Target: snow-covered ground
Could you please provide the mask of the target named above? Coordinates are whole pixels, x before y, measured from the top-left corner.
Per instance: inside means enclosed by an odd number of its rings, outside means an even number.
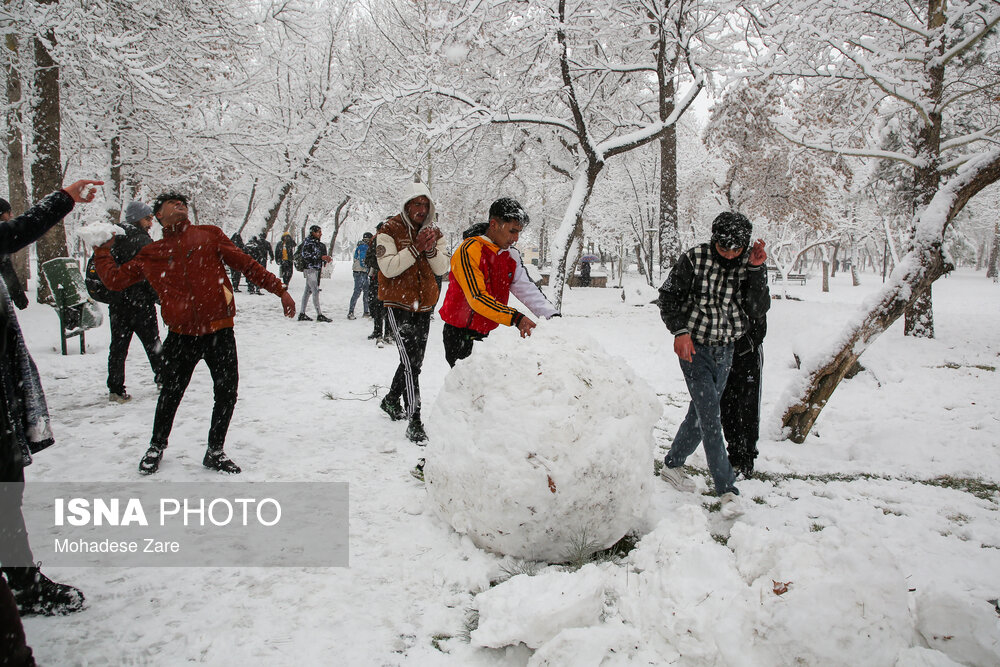
[[[736,520],[724,520],[712,496],[683,494],[655,479],[642,539],[629,556],[582,567],[531,566],[482,551],[436,516],[421,484],[407,474],[422,451],[405,439],[403,422],[391,422],[376,406],[399,359],[393,346],[378,350],[367,338],[372,322],[345,318],[351,286],[350,264],[340,262],[321,295],[330,324],[285,320],[276,297],[238,294],[237,338],[240,358],[240,395],[226,450],[245,470],[238,481],[344,481],[350,484],[350,568],[42,568],[51,578],[80,586],[89,608],[69,617],[25,619],[27,635],[41,664],[384,665],[928,665],[1000,663],[1000,622],[994,600],[1000,595],[1000,426],[995,405],[1000,394],[1000,287],[979,275],[960,271],[935,285],[936,340],[903,339],[899,322],[860,359],[867,370],[840,386],[804,445],[774,439],[777,403],[793,376],[793,352],[803,356],[834,335],[880,281],[868,274],[857,289],[841,274],[824,295],[817,280],[787,290],[800,300],[774,300],[765,347],[764,416],[769,425],[760,444],[759,479],[739,483],[746,512]],[[156,394],[141,346],[134,340],[126,371],[131,404],[106,403],[107,327],[88,333],[89,354],[60,357],[55,312],[35,303],[18,314],[47,391],[58,444],[38,456],[26,474],[31,481],[140,481],[136,466],[148,442]],[[662,457],[686,408],[687,395],[667,333],[638,278],[631,278],[624,302],[618,289],[567,290],[563,319],[539,324],[590,338],[627,363],[659,395],[664,412],[654,432],[658,457]],[[162,469],[150,482],[229,480],[200,467],[211,408],[211,381],[201,365],[181,406]],[[440,319],[434,321],[421,381],[426,406],[432,406],[449,370],[443,356]],[[292,292],[299,295],[303,277],[296,273]],[[704,474],[701,453],[689,461]],[[479,609],[479,629],[469,621]]]

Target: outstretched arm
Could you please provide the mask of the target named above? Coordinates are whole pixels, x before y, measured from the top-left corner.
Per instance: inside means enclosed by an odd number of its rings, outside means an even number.
[[[95,193],[91,186],[103,185],[103,181],[79,180],[47,196],[23,213],[7,222],[0,225],[0,253],[10,254],[36,241],[71,211],[76,203],[87,203],[94,199]]]

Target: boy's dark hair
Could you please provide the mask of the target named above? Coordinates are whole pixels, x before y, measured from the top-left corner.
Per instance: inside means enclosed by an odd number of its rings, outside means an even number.
[[[318,225],[311,225],[309,229],[309,233],[312,233],[317,231],[321,231],[321,227]]]
[[[183,203],[187,206],[188,204],[188,199],[185,195],[175,192],[166,192],[157,196],[152,205],[153,214],[155,215],[167,201],[179,201]]]
[[[712,225],[712,242],[716,243],[725,248],[745,248],[749,246],[752,230],[752,225],[746,216],[733,212],[723,212],[717,216]]]
[[[489,210],[489,219],[496,218],[504,222],[520,222],[522,226],[528,225],[530,218],[520,203],[512,198],[506,197],[497,200],[492,204]]]
[[[12,210],[10,203],[6,199],[0,198],[0,215],[6,214]]]

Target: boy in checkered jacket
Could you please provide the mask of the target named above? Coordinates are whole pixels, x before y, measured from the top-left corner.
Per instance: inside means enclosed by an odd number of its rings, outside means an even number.
[[[659,291],[660,316],[674,337],[674,346],[691,398],[689,409],[677,432],[661,472],[663,478],[681,491],[694,491],[695,483],[680,470],[688,456],[703,442],[716,494],[722,499],[723,513],[731,515],[738,513],[736,475],[728,459],[721,422],[720,401],[732,363],[735,342],[749,326],[750,318],[762,318],[771,305],[764,262],[767,256],[762,239],[750,245],[752,226],[746,216],[725,211],[713,221],[711,240],[690,249],[680,257]]]

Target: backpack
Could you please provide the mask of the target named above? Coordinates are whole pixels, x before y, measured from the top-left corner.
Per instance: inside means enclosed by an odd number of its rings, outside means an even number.
[[[98,275],[93,254],[92,253],[86,265],[85,274],[85,286],[90,297],[96,301],[107,304],[111,302],[115,293],[105,286]]]
[[[302,254],[302,249],[304,242],[297,245],[292,255],[292,260],[295,271],[304,272],[305,268],[305,261]]]

